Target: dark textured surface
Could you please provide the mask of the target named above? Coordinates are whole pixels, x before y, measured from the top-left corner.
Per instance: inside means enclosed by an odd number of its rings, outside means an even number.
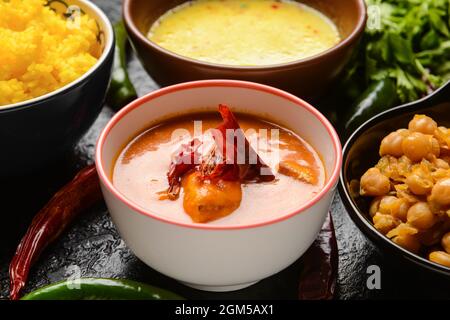
[[[206,298],[210,299],[229,298],[242,299],[249,298],[296,299],[297,281],[301,265],[300,261],[276,275],[244,290],[228,293],[209,293],[190,289],[152,270],[137,259],[130,251],[118,235],[103,204],[102,205],[95,208],[76,221],[60,239],[46,251],[31,272],[27,292],[46,284],[74,276],[79,268],[82,276],[125,278],[142,281],[174,291],[188,298]],[[340,198],[336,196],[332,208],[339,249],[338,299],[435,298],[450,299],[450,287],[449,282],[425,272],[401,264],[391,257],[383,257],[364,237],[354,225],[343,208]],[[101,130],[113,113],[109,108],[105,107],[97,121],[71,154],[57,164],[46,169],[35,175],[16,179],[12,181],[0,181],[0,210],[2,217],[0,224],[0,298],[7,298],[9,286],[7,268],[16,246],[33,216],[57,189],[72,177],[75,172],[84,165],[92,161],[95,142]],[[133,56],[129,65],[130,75],[140,95],[156,89],[157,85],[150,79]],[[366,286],[368,265],[378,265],[381,269],[381,290],[369,290]],[[96,1],[114,22],[120,15],[119,1],[99,0]],[[6,155],[2,150],[2,157]]]

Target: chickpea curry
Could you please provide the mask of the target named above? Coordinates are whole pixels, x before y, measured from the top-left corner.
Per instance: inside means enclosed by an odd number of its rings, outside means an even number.
[[[431,118],[425,115],[415,115],[409,124],[407,129],[400,129],[389,134],[382,140],[379,151],[381,157],[378,163],[372,168],[368,169],[360,179],[360,195],[372,198],[369,213],[376,229],[385,235],[397,244],[414,253],[423,255],[433,262],[450,267],[450,129],[440,126]]]
[[[237,225],[266,221],[294,211],[309,200],[322,189],[325,181],[325,169],[317,152],[301,138],[290,130],[283,128],[268,121],[244,114],[238,114],[239,122],[227,106],[219,105],[219,112],[222,119],[215,113],[198,113],[172,118],[145,131],[136,137],[121,151],[113,170],[113,184],[129,199],[143,208],[166,218],[180,222],[209,223],[219,225]]]

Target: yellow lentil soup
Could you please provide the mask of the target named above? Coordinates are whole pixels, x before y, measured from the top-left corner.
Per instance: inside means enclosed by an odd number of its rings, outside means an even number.
[[[315,55],[332,47],[340,41],[340,37],[336,27],[325,15],[310,7],[295,1],[249,0],[198,0],[188,2],[171,10],[158,19],[152,26],[148,34],[148,38],[162,47],[180,55],[207,62],[229,65],[254,66],[276,64],[290,62]]]
[[[66,17],[60,12],[47,5],[48,1],[40,0],[11,0],[7,1],[0,1],[0,41],[2,45],[0,52],[0,107],[6,105],[31,99],[51,92],[77,79],[89,70],[96,62],[101,54],[102,49],[97,37],[99,31],[95,20],[83,13],[76,16]]]

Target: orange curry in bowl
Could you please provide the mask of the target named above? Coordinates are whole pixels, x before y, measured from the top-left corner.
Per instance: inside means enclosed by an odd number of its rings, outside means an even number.
[[[227,106],[221,105],[218,113],[207,112],[175,117],[145,130],[132,139],[120,153],[113,169],[112,180],[116,188],[129,199],[144,209],[169,219],[181,222],[209,223],[219,225],[235,225],[262,222],[293,212],[311,199],[322,189],[325,182],[325,168],[317,152],[302,138],[288,129],[261,118],[245,114],[234,115]]]

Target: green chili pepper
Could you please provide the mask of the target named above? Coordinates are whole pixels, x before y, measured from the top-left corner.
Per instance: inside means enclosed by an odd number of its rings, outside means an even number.
[[[121,21],[114,25],[115,39],[115,50],[113,68],[110,86],[108,93],[108,104],[114,109],[119,109],[136,98],[137,94],[135,89],[129,78],[126,65],[126,56],[127,34],[123,22]]]
[[[369,119],[379,113],[394,107],[397,101],[396,84],[391,78],[386,78],[373,83],[367,88],[356,102],[345,114],[342,123],[344,123],[344,128],[347,135],[350,135],[356,128]]]
[[[98,278],[82,278],[74,280],[58,282],[41,288],[24,296],[21,300],[182,300],[183,298],[171,292],[145,284],[129,280],[108,279]]]

